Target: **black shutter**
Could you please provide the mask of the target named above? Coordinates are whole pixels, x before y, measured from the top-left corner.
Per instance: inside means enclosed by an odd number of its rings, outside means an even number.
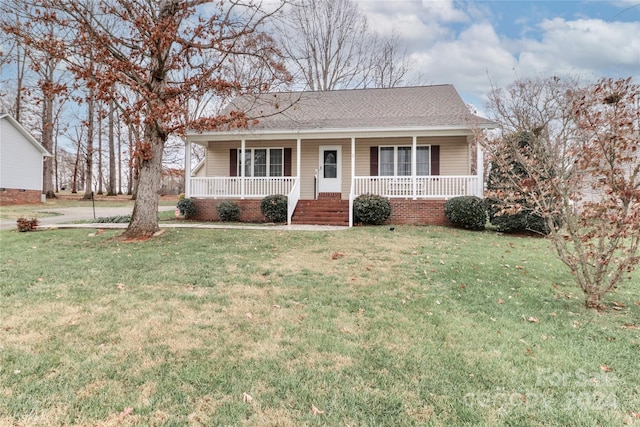
[[[378,176],[378,148],[377,146],[374,146],[370,147],[370,176]]]
[[[284,176],[288,177],[292,176],[292,148],[284,148]]]
[[[238,176],[237,164],[238,156],[238,150],[235,148],[231,148],[230,151],[230,159],[229,176],[232,177]]]
[[[433,175],[440,175],[440,146],[438,145],[431,145],[430,150],[431,163],[430,166],[430,174]]]

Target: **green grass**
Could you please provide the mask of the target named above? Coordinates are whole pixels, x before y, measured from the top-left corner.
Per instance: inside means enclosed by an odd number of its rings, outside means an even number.
[[[0,231],[0,425],[36,426],[71,425],[131,425],[292,426],[581,426],[640,425],[640,372],[638,368],[640,311],[639,274],[607,298],[608,305],[625,305],[602,313],[585,310],[579,291],[544,239],[519,238],[433,227],[360,227],[340,232],[291,232],[272,230],[171,230],[150,241],[127,243],[113,239],[120,231],[65,230],[25,233]],[[312,406],[325,412],[313,415]]]

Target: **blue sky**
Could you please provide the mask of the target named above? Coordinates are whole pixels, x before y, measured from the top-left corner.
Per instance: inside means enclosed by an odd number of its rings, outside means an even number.
[[[640,82],[640,0],[594,1],[470,1],[437,0],[361,0],[357,2],[367,16],[371,27],[383,35],[398,32],[412,62],[412,71],[406,82],[412,84],[454,84],[465,100],[482,109],[483,100],[492,85],[503,86],[516,79],[523,77],[555,75],[577,77],[584,82],[594,81],[601,77],[633,77]]]

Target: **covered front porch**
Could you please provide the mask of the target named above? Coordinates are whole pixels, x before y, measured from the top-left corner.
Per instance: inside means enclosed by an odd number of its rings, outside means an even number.
[[[353,225],[352,208],[353,200],[361,194],[376,194],[390,199],[410,201],[441,200],[467,195],[482,195],[483,189],[482,153],[479,149],[474,153],[469,152],[471,136],[442,132],[427,134],[349,137],[327,138],[300,137],[293,140],[269,139],[262,135],[260,139],[242,139],[234,141],[194,141],[206,146],[209,163],[204,175],[227,173],[234,176],[192,176],[187,173],[185,195],[196,199],[259,200],[269,195],[282,194],[288,197],[288,224],[292,223],[300,200],[314,200],[324,194],[331,194],[349,202],[349,226]],[[249,167],[254,152],[268,150],[275,151],[283,149],[283,174],[291,176],[254,176],[257,169]],[[186,144],[186,163],[190,166],[191,139]],[[272,165],[266,165],[265,170],[278,170]],[[471,159],[475,160],[475,167],[471,167]],[[279,155],[274,157],[278,163]]]

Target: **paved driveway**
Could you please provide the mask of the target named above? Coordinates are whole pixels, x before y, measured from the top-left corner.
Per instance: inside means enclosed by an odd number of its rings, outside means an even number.
[[[39,225],[51,225],[78,222],[79,221],[85,221],[94,219],[94,209],[91,207],[72,207],[68,208],[43,208],[43,212],[52,213],[56,213],[56,216],[51,216],[37,217]],[[129,215],[133,212],[133,207],[95,207],[95,218],[125,215]],[[9,229],[16,228],[16,220],[4,221],[0,222],[0,229]],[[175,210],[175,206],[160,206],[158,211],[171,211]]]

